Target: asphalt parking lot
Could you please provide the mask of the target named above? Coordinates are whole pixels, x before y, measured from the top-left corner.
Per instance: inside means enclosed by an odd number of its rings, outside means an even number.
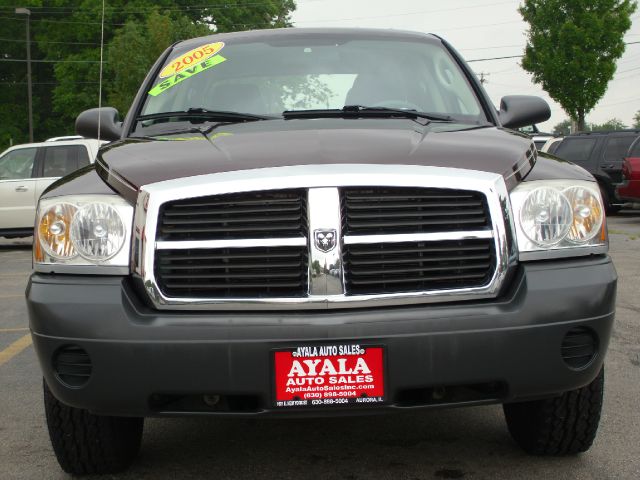
[[[109,478],[137,479],[190,478],[253,479],[433,479],[640,479],[640,317],[640,210],[631,210],[609,219],[611,253],[619,273],[616,327],[608,354],[604,413],[596,442],[587,454],[569,458],[538,458],[525,456],[511,441],[499,406],[427,411],[389,416],[327,419],[263,420],[242,420],[207,418],[187,419],[149,419],[146,424],[141,455],[128,474]],[[24,293],[31,266],[30,238],[13,241],[0,240],[0,479],[53,479],[68,478],[59,468],[50,446],[44,418],[40,372],[29,335]]]

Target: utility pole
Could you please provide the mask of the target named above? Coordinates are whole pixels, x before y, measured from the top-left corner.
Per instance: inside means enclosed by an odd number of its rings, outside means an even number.
[[[26,23],[27,60],[27,73],[28,95],[28,110],[29,132],[29,142],[34,143],[33,130],[32,99],[32,83],[31,60],[30,35],[30,19],[31,11],[26,8],[15,8],[15,14],[23,14],[27,16]]]
[[[489,81],[485,78],[488,77],[489,73],[481,72],[479,74],[480,78],[479,80],[482,86],[483,84],[483,86]]]

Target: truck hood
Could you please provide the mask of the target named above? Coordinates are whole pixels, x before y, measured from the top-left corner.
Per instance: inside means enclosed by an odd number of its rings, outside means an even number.
[[[138,191],[141,186],[179,178],[233,171],[286,166],[320,164],[379,164],[433,166],[457,168],[483,171],[504,175],[510,188],[529,172],[535,162],[535,153],[530,138],[505,129],[454,124],[434,123],[424,126],[410,119],[303,119],[299,120],[271,120],[219,126],[207,134],[196,132],[167,134],[142,138],[133,137],[112,143],[101,149],[95,166],[101,177],[117,190]]]

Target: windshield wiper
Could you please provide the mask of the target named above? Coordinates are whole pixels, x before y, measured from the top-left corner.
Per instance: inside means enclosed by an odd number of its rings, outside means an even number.
[[[349,105],[339,109],[290,110],[282,113],[285,119],[324,118],[346,118],[369,117],[381,117],[422,118],[430,121],[449,122],[453,121],[452,117],[446,115],[442,115],[426,112],[421,112],[416,110],[385,107],[369,107],[357,105]]]
[[[182,111],[162,112],[138,116],[136,121],[154,120],[172,118],[186,119],[193,120],[200,119],[204,121],[237,122],[253,121],[274,119],[279,117],[268,116],[246,113],[230,111],[216,111],[198,107],[199,108],[192,108]]]

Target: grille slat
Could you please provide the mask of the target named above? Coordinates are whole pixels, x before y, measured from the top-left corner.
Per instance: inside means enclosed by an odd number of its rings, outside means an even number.
[[[299,215],[291,215],[289,216],[260,216],[237,218],[227,218],[222,221],[226,224],[230,224],[239,223],[244,225],[259,222],[289,222],[299,220]],[[207,224],[216,224],[221,222],[221,220],[215,219],[199,219],[195,218],[175,219],[169,219],[165,218],[163,224],[164,227],[175,225]]]
[[[467,201],[461,200],[456,202],[445,202],[429,203],[428,208],[445,208],[465,206],[476,208],[482,206],[482,203],[476,200]],[[387,204],[381,203],[375,206],[376,208],[381,210],[390,209],[412,209],[416,207],[415,202],[407,203],[400,203],[392,202],[394,203]],[[352,201],[349,207],[350,211],[366,210],[371,208],[370,204],[366,203],[360,204]],[[353,200],[350,196],[349,200]]]
[[[189,238],[184,238],[181,240],[200,239],[205,239],[209,240],[214,239],[229,239],[230,236],[234,239],[259,238],[269,237],[274,235],[264,235],[265,233],[278,232],[280,236],[285,236],[284,233],[290,231],[290,226],[286,225],[268,225],[246,225],[238,226],[202,227],[194,228],[189,226],[182,228],[173,228],[163,227],[160,231],[164,240],[175,240],[175,236],[182,235]]]
[[[401,210],[397,212],[386,212],[377,214],[378,218],[395,218],[399,215],[406,217],[450,217],[452,213],[444,211],[437,211],[431,212],[427,210],[418,211],[414,212],[410,211],[409,212]],[[477,215],[484,214],[483,209],[478,208],[476,209],[462,211],[456,214],[462,216],[471,215]],[[351,220],[366,219],[370,219],[371,215],[368,213],[359,214],[349,213],[347,217]]]
[[[480,229],[489,227],[489,215],[485,198],[481,193],[468,191],[430,188],[366,187],[350,188],[341,189],[341,204],[343,220],[343,231],[345,235],[372,234],[423,233],[441,231],[464,231],[472,227]]]
[[[250,259],[263,258],[263,253],[251,253],[244,251],[241,253],[231,253],[227,254],[223,253],[206,253],[202,250],[189,250],[188,253],[181,254],[176,252],[169,258],[157,258],[161,265],[171,263],[177,260],[191,260],[195,261],[229,259]],[[272,252],[270,255],[270,259],[279,258],[289,258],[291,254],[285,251],[283,252]]]
[[[380,261],[378,257],[370,260],[360,260],[352,258],[350,263],[354,268],[351,269],[355,271],[355,267],[362,265],[380,265]],[[451,256],[449,257],[426,258],[422,257],[419,261],[423,263],[459,260],[460,256]],[[490,254],[488,253],[485,255],[469,255],[465,256],[465,260],[469,261],[474,260],[490,260]],[[392,261],[395,264],[412,263],[416,262],[415,258],[396,258]],[[353,255],[356,257],[359,255]]]
[[[426,243],[422,242],[423,247],[415,246],[418,244],[413,244],[413,247],[404,244],[394,249],[392,244],[388,244],[389,248],[385,248],[385,254],[389,255],[394,254],[424,253],[429,252],[447,252],[470,251],[489,251],[490,247],[484,244],[480,245],[463,245],[459,246],[455,245],[448,246],[448,245]],[[358,246],[357,250],[352,251],[352,256],[379,255],[379,246],[374,246],[363,244]]]
[[[469,270],[485,270],[490,266],[489,262],[477,265],[471,265],[467,264],[463,265],[456,265],[449,267],[438,266],[432,267],[416,267],[394,268],[379,268],[375,269],[367,268],[351,268],[351,275],[379,275],[392,274],[396,273],[401,274],[417,272],[428,272],[447,271],[452,270],[456,271]]]
[[[175,209],[165,212],[166,217],[185,217],[207,215],[218,216],[243,214],[264,213],[264,205],[260,205],[260,207],[250,208],[227,208],[223,207],[213,208],[202,208],[212,206],[210,205],[206,205],[200,208],[192,207],[185,211],[181,211],[179,210],[185,206],[179,205],[175,205]],[[279,206],[269,203],[269,211],[279,213],[296,212],[299,208],[298,204],[293,204],[285,206]]]
[[[208,272],[203,274],[198,274],[192,273],[187,275],[185,274],[164,274],[163,277],[168,284],[172,283],[167,280],[174,279],[227,279],[231,280],[238,279],[283,278],[289,278],[293,275],[297,275],[297,272],[273,273],[274,272],[264,273],[252,272],[246,273],[236,273],[228,272],[224,274],[213,274]]]
[[[395,219],[390,221],[368,220],[366,221],[362,220],[358,221],[348,220],[351,232],[357,229],[358,233],[363,233],[364,230],[368,230],[372,233],[380,233],[379,230],[384,229],[385,233],[399,233],[398,229],[409,231],[409,227],[413,227],[413,233],[428,231],[432,231],[435,226],[450,226],[452,223],[450,218],[439,219],[437,220],[422,218],[421,220],[403,219],[398,218],[399,214]],[[463,218],[456,218],[456,230],[460,230],[461,225],[467,227],[471,225],[485,226],[485,219]],[[445,227],[440,230],[450,230]]]
[[[298,297],[305,296],[308,288],[307,284],[308,258],[307,246],[301,247],[253,247],[238,249],[224,249],[160,250],[156,251],[156,261],[155,274],[162,292],[171,297],[218,298],[241,298]],[[206,258],[206,263],[201,262]]]
[[[261,207],[267,205],[281,205],[295,202],[294,197],[286,196],[296,192],[301,193],[301,191],[292,191],[287,190],[283,191],[251,192],[246,193],[236,194],[219,195],[214,197],[205,197],[194,203],[192,199],[179,201],[181,203],[171,203],[178,209],[192,209],[190,208],[229,206],[230,204],[255,205]],[[278,195],[285,195],[281,198],[275,197]]]
[[[358,190],[347,190],[345,195],[351,200],[358,200],[371,201],[372,195],[380,195],[375,192],[382,192],[385,196],[379,200],[388,201],[404,201],[408,199],[417,200],[448,199],[452,198],[461,199],[468,199],[477,198],[477,195],[471,192],[466,192],[440,189],[441,194],[427,194],[419,193],[424,189],[413,189],[401,187],[397,188],[389,187],[390,188],[378,187],[374,187],[370,189]],[[406,191],[406,193],[396,193],[400,191]],[[414,193],[408,193],[412,190]]]
[[[209,263],[205,264],[201,263],[200,268],[224,270],[237,269],[244,269],[242,270],[250,269],[273,268],[298,268],[302,266],[302,262],[283,262],[277,263],[267,263],[247,265],[236,265],[230,264],[218,265]],[[172,271],[183,270],[189,270],[193,268],[191,265],[174,265],[164,266],[162,264],[158,266],[160,270]]]
[[[167,287],[173,289],[206,290],[212,290],[229,289],[230,285],[223,285],[211,283],[193,285],[181,284],[175,284],[167,283]],[[302,282],[293,283],[275,282],[271,282],[269,286],[273,289],[278,288],[297,288],[302,286]],[[234,289],[259,289],[265,286],[261,283],[255,283],[251,284],[247,283],[248,284],[235,284],[230,286]]]
[[[160,212],[156,239],[166,241],[240,239],[280,237],[303,237],[307,235],[306,218],[306,192],[302,190],[283,190],[275,191],[238,193],[193,199],[172,201],[164,204]]]

